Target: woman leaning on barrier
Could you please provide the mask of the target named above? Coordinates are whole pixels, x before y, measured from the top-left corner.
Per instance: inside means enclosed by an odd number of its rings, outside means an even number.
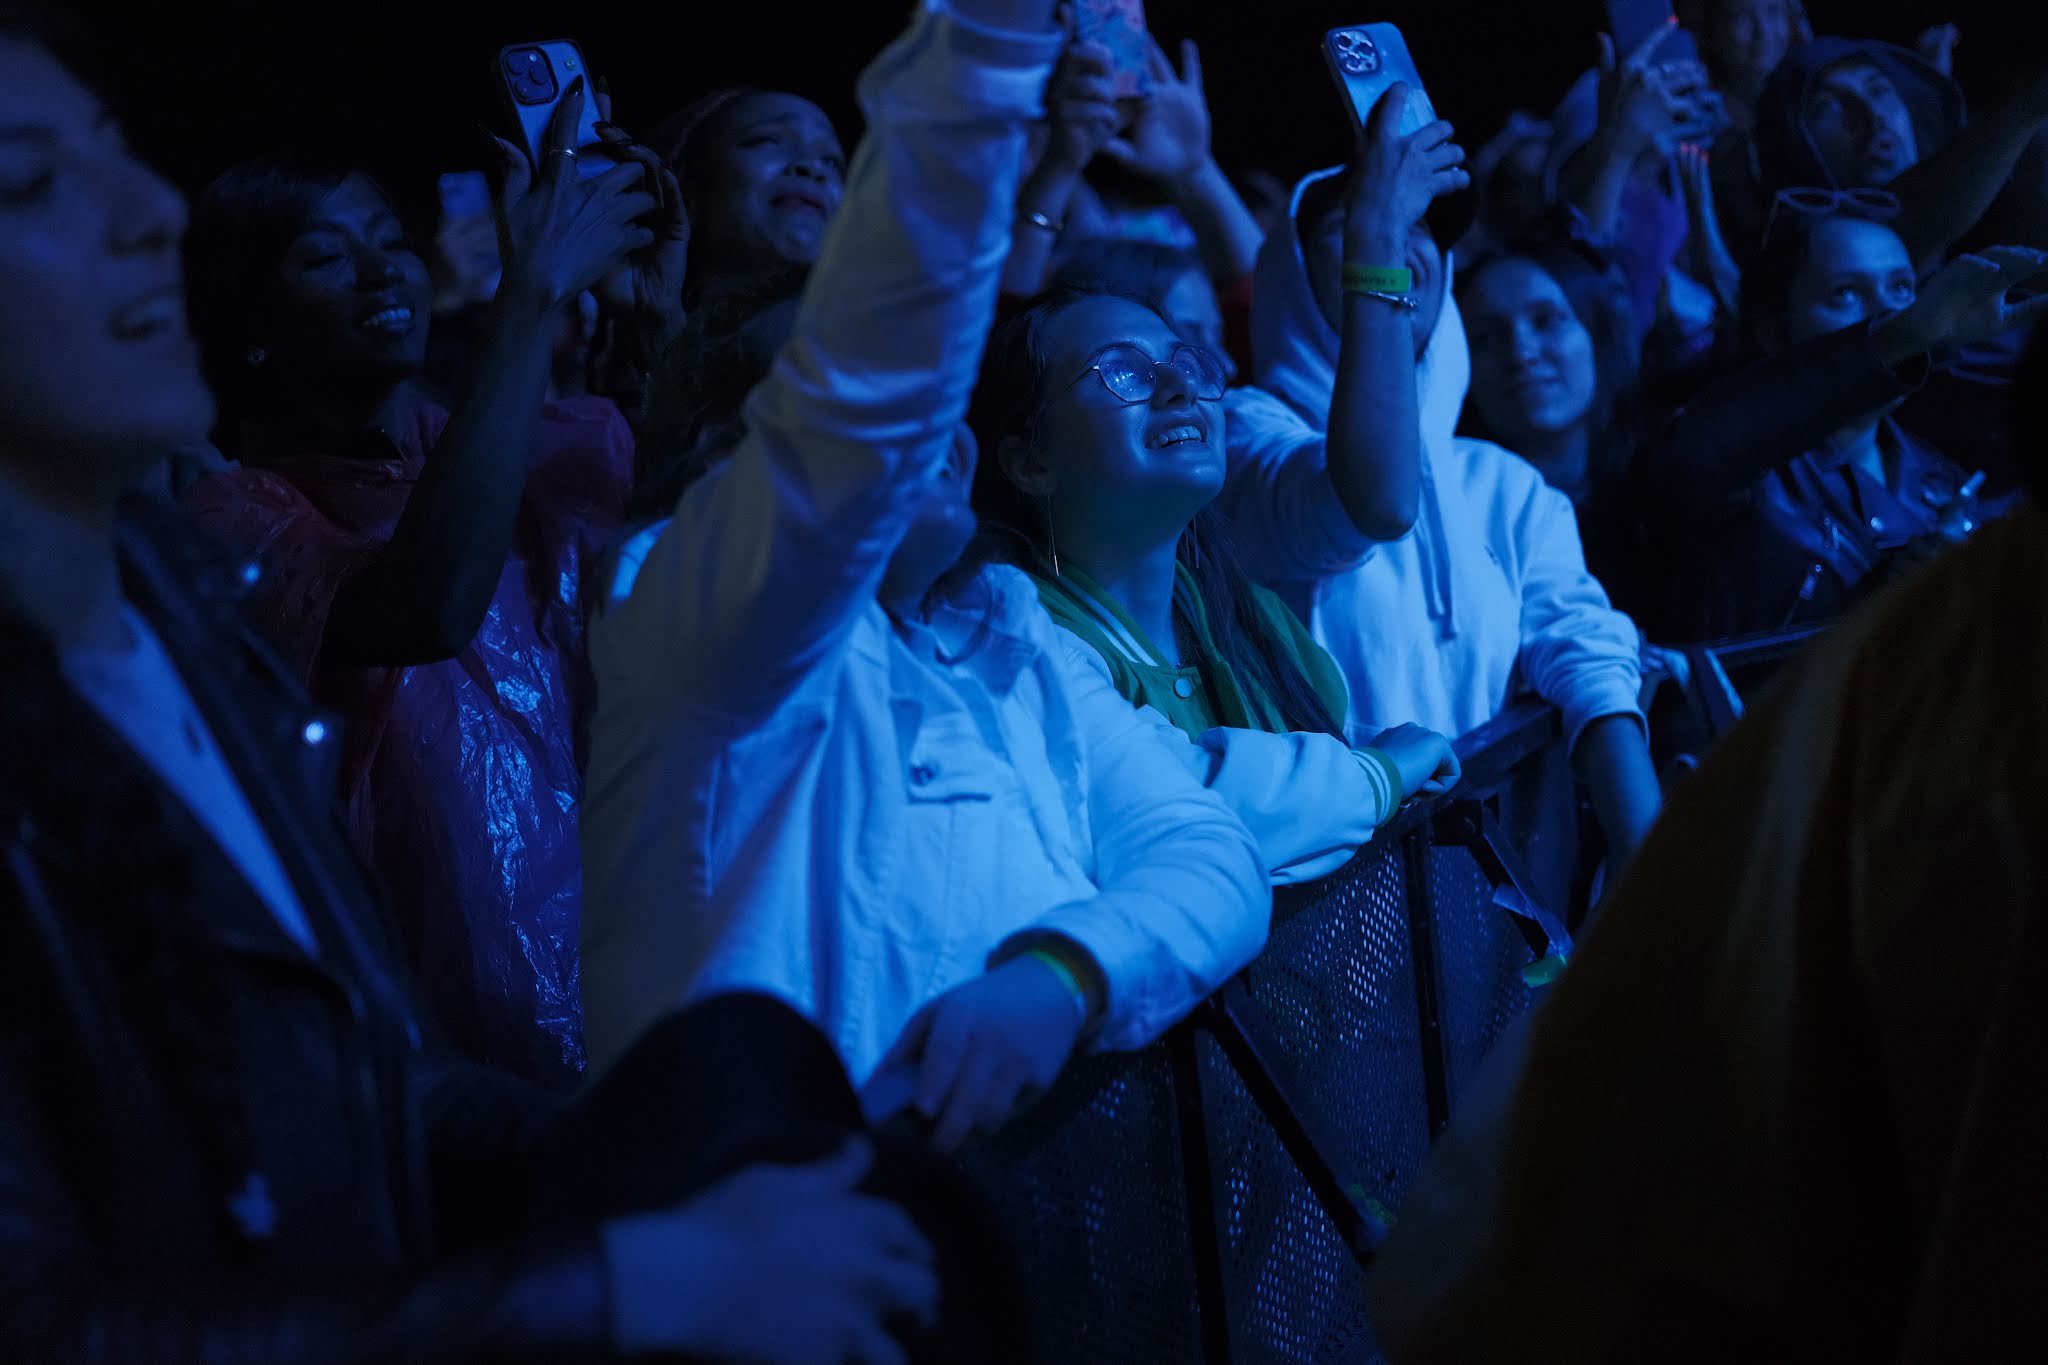
[[[1004,325],[993,339],[976,396],[976,430],[985,457],[977,468],[975,507],[996,550],[1021,562],[1052,618],[1086,647],[1080,656],[1130,702],[1157,710],[1195,741],[1187,757],[1257,835],[1276,883],[1308,880],[1335,870],[1410,796],[1449,789],[1459,770],[1448,739],[1415,725],[1394,726],[1357,751],[1343,741],[1349,694],[1333,661],[1277,595],[1250,582],[1238,565],[1222,517],[1210,508],[1224,477],[1224,366],[1214,352],[1183,339],[1163,315],[1133,298],[1097,291],[1056,291]]]

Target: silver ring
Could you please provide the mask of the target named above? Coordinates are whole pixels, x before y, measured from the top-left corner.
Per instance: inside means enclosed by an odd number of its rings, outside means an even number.
[[[557,155],[573,161],[578,160],[579,156],[578,152],[572,148],[563,148],[558,150]]]

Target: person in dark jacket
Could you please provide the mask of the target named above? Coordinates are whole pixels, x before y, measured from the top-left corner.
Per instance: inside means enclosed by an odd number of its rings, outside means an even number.
[[[1687,641],[1717,639],[1828,621],[1901,567],[1970,532],[1986,513],[1975,501],[1972,477],[1891,420],[1890,413],[1927,373],[1931,357],[2022,325],[2042,310],[2039,302],[2013,303],[2008,291],[2048,268],[2048,255],[2007,246],[1961,257],[1920,286],[1907,247],[1886,223],[1896,204],[1881,192],[1861,191],[1854,197],[1808,188],[1779,195],[1764,249],[1744,278],[1744,308],[1761,360],[1710,388],[1674,416],[1655,449],[1632,468],[1629,495],[1666,558],[1666,574],[1645,576],[1644,599],[1629,603],[1655,639]]]
[[[183,513],[127,494],[213,419],[183,315],[178,196],[127,154],[99,102],[24,27],[0,21],[0,413],[0,934],[0,1358],[13,1362],[561,1362],[678,1353],[722,1359],[898,1361],[937,1311],[949,1232],[923,1233],[901,1206],[855,1188],[892,1179],[858,1144],[859,1108],[828,1043],[784,1007],[756,996],[722,997],[660,1023],[616,1073],[570,1108],[509,1076],[455,1060],[420,1023],[334,804],[339,729],[244,625],[238,609],[261,575],[204,553]]]
[[[1969,117],[1961,89],[1951,77],[1920,55],[1884,43],[1828,37],[1795,48],[1774,74],[1761,98],[1755,139],[1762,187],[1767,196],[1789,187],[1887,187],[1901,204],[1894,225],[1923,276],[1957,251],[2000,242],[2048,249],[2040,215],[2027,212],[2027,198],[2037,193],[2042,175],[2027,155],[2048,128],[2048,64],[2039,65],[2005,102],[1988,113]],[[1900,423],[1988,476],[1986,492],[2008,496],[2016,486],[2019,462],[2004,425],[1995,415],[2004,411],[2006,389],[2030,331],[2020,328],[1944,354],[1900,411]],[[1735,239],[1743,252],[1757,245],[1752,235]]]
[[[1465,1086],[1451,1123],[1402,1201],[1400,1225],[1375,1262],[1367,1300],[1377,1342],[1396,1365],[1883,1361],[1898,1365],[2039,1359],[2039,1231],[2048,1212],[2048,1019],[2042,1012],[2037,967],[2048,948],[2048,814],[2047,637],[2039,627],[2048,581],[2048,350],[2039,346],[2015,392],[2032,504],[1852,615],[1752,710],[1675,796],[1559,984],[1497,1044]]]

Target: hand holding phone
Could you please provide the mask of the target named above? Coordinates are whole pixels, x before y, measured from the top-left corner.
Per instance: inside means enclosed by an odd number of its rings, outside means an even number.
[[[1115,135],[1123,117],[1114,93],[1114,68],[1107,50],[1078,40],[1069,43],[1050,81],[1045,96],[1049,133],[1043,163],[1077,176]]]
[[[1110,53],[1113,93],[1117,99],[1138,99],[1149,92],[1151,46],[1142,0],[1071,0],[1075,41],[1098,44]]]
[[[1324,39],[1325,58],[1350,110],[1357,134],[1346,199],[1345,257],[1360,263],[1395,266],[1405,257],[1409,233],[1437,198],[1468,186],[1464,150],[1454,142],[1452,126],[1437,119],[1399,30],[1388,23],[1332,30]]]
[[[504,168],[497,215],[504,254],[504,277],[498,299],[537,304],[549,315],[626,263],[630,254],[657,244],[657,231],[646,223],[663,224],[662,201],[646,189],[647,169],[637,158],[621,161],[602,147],[588,159],[599,164],[595,172],[581,166],[573,144],[586,98],[579,78],[565,90],[540,139],[538,159],[504,138],[496,139]],[[673,186],[673,176],[662,176],[663,195]]]
[[[599,119],[597,100],[589,89],[585,61],[575,43],[565,40],[548,40],[543,42],[510,45],[500,50],[496,63],[497,75],[535,173],[541,171],[545,136],[556,110],[572,89],[581,89],[583,94],[575,132],[568,144],[579,174],[587,178],[603,173],[617,163],[606,151],[596,126]]]
[[[1676,20],[1667,18],[1623,56],[1612,35],[1600,36],[1599,123],[1615,154],[1630,160],[1650,152],[1671,155],[1683,143],[1709,144],[1725,124],[1725,108],[1698,61],[1660,61],[1660,54],[1668,49]]]
[[[1616,77],[1633,92],[1644,86],[1656,87],[1656,100],[1641,95],[1632,122],[1642,124],[1651,104],[1664,105],[1668,112],[1653,140],[1667,150],[1681,141],[1709,145],[1727,126],[1726,105],[1721,95],[1713,90],[1692,33],[1679,26],[1669,0],[1605,0]]]
[[[1332,29],[1325,35],[1322,52],[1352,115],[1355,129],[1363,133],[1373,111],[1388,90],[1396,84],[1404,84],[1408,91],[1405,107],[1400,111],[1395,133],[1407,137],[1438,120],[1401,31],[1391,23],[1376,23]]]

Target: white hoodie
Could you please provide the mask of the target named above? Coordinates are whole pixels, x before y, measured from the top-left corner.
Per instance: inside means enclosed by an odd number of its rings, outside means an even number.
[[[1324,441],[1340,344],[1311,291],[1293,218],[1307,184],[1338,172],[1325,170],[1297,185],[1288,219],[1275,228],[1258,257],[1252,323],[1256,387],[1234,390],[1226,403],[1230,473],[1220,501],[1250,573],[1286,594],[1337,662],[1351,688],[1353,740],[1362,742],[1387,726],[1408,721],[1459,736],[1492,719],[1515,692],[1528,688],[1562,710],[1571,741],[1594,719],[1622,713],[1641,719],[1639,633],[1586,570],[1573,507],[1526,461],[1497,445],[1454,435],[1471,372],[1463,325],[1447,282],[1443,311],[1417,369],[1423,440],[1420,508],[1415,527],[1397,542],[1375,542],[1352,525],[1326,472]]]

